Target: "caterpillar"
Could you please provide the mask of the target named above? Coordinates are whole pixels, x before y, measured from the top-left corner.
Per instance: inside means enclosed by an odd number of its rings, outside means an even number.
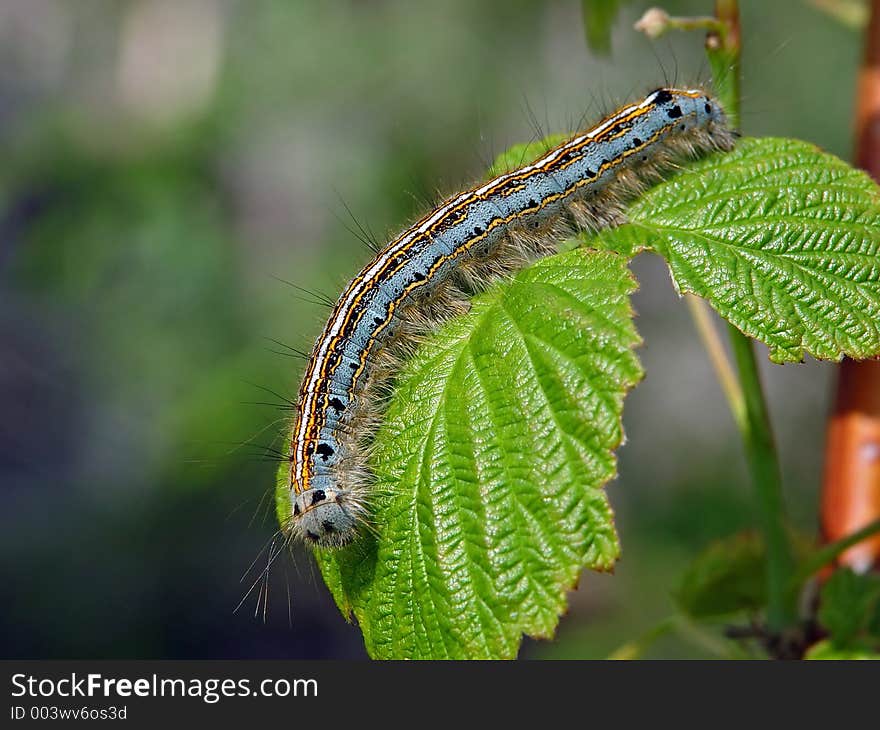
[[[369,446],[377,424],[376,405],[386,394],[401,360],[425,334],[449,317],[466,310],[469,296],[496,280],[555,250],[555,243],[574,230],[596,230],[624,222],[623,205],[685,158],[732,148],[735,138],[720,103],[701,89],[660,88],[552,149],[537,160],[449,198],[391,241],[353,278],[339,298],[311,353],[299,392],[283,476],[291,506],[283,530],[319,547],[341,547],[352,541],[367,518],[370,483]]]

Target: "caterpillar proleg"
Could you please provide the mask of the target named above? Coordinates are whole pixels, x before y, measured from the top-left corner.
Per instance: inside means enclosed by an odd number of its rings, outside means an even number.
[[[734,135],[718,102],[701,89],[660,88],[636,104],[625,106],[588,130],[582,131],[532,162],[448,199],[391,241],[349,284],[338,300],[309,358],[300,391],[289,443],[287,482],[291,516],[284,530],[321,547],[340,547],[354,539],[367,515],[370,481],[368,455],[380,401],[401,359],[420,337],[445,319],[466,309],[468,294],[540,257],[555,251],[555,244],[573,229],[595,230],[624,222],[623,205],[682,159],[733,146]]]

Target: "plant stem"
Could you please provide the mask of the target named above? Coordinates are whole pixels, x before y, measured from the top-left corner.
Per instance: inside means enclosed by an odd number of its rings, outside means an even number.
[[[726,353],[720,336],[712,320],[709,307],[705,300],[691,294],[686,294],[685,299],[698,333],[708,354],[737,426],[741,431],[747,427],[745,402],[741,388]]]
[[[752,342],[732,325],[728,325],[731,345],[738,368],[740,384],[744,394],[746,412],[745,427],[741,432],[744,442],[749,468],[756,492],[759,517],[766,546],[767,562],[767,624],[770,632],[779,633],[797,622],[795,602],[788,589],[793,571],[793,559],[785,525],[780,468]]]
[[[752,342],[732,325],[728,325],[730,343],[738,369],[740,386],[744,397],[745,418],[734,412],[744,443],[748,463],[757,498],[757,507],[767,552],[767,625],[770,632],[781,633],[797,622],[796,604],[788,588],[793,570],[793,559],[785,524],[780,467]],[[740,116],[740,76],[741,42],[737,0],[716,0],[716,17],[724,29],[709,32],[706,41],[706,51],[712,70],[715,89],[733,127],[738,127]]]
[[[880,517],[880,406],[880,361],[871,360],[859,361],[845,359],[839,364],[833,406],[827,426],[824,475],[820,513],[823,540],[832,543],[852,533],[867,523]],[[875,568],[880,562],[880,534],[852,546],[836,558],[835,564],[861,572]]]
[[[626,642],[608,655],[606,659],[619,661],[640,659],[651,645],[660,638],[676,630],[676,617],[670,616],[659,623],[637,638]]]
[[[874,520],[859,530],[843,538],[827,544],[808,558],[797,570],[792,578],[791,590],[796,590],[815,573],[838,557],[849,548],[867,538],[875,536],[880,532],[880,518]]]
[[[666,618],[636,639],[627,642],[608,655],[607,660],[636,660],[642,658],[648,649],[659,639],[671,633],[676,633],[685,640],[709,654],[724,659],[740,659],[746,657],[738,647],[732,643],[720,640],[714,635],[684,615],[676,614]]]
[[[712,16],[699,16],[683,17],[671,16],[664,10],[655,7],[648,9],[634,25],[634,29],[645,34],[650,38],[657,39],[670,30],[679,30],[683,31],[700,30],[717,31],[721,30],[719,20]]]

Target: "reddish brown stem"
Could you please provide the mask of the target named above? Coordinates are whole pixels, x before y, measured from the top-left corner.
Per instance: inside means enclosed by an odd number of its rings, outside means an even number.
[[[856,109],[856,141],[855,160],[856,164],[866,170],[876,179],[880,179],[880,1],[872,0],[871,14],[865,37],[865,53],[859,76]]]
[[[825,541],[830,542],[843,538],[880,517],[880,362],[845,360],[840,366],[835,406],[827,433],[825,476],[822,499],[822,528]],[[852,546],[838,558],[837,563],[861,571],[870,569],[880,563],[880,534]]]
[[[824,541],[830,542],[843,538],[880,517],[880,362],[844,360],[839,369],[836,399],[827,434],[826,459],[822,498],[821,517]],[[866,34],[864,59],[859,75],[856,111],[856,163],[880,182],[880,0],[872,0],[870,19]],[[851,547],[838,558],[837,564],[862,571],[877,567],[880,563],[880,536],[873,536]]]

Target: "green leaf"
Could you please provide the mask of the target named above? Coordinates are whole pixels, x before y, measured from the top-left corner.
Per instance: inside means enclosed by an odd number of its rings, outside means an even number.
[[[826,639],[818,642],[811,647],[807,652],[804,658],[808,660],[880,660],[880,654],[867,648],[857,647],[839,648],[834,645],[832,641]]]
[[[705,549],[693,562],[684,575],[675,594],[676,601],[683,612],[694,619],[725,615],[741,611],[754,611],[762,608],[766,602],[766,550],[758,534],[746,533],[718,540]]]
[[[857,574],[848,569],[841,569],[834,572],[823,587],[818,617],[820,622],[829,632],[835,647],[844,648],[851,646],[860,638],[869,638],[880,639],[880,576],[872,574]]]
[[[880,209],[877,185],[865,174],[810,144],[793,139],[744,139],[731,154],[715,155],[694,163],[637,199],[627,210],[630,223],[588,239],[587,245],[632,254],[644,249],[653,250],[667,259],[677,291],[702,295],[725,318],[748,335],[768,344],[772,361],[801,361],[805,352],[817,358],[837,360],[844,355],[859,359],[880,353]]]
[[[357,617],[370,655],[379,658],[507,658],[516,656],[522,636],[551,637],[583,567],[609,571],[620,552],[611,512],[603,487],[615,474],[614,449],[622,439],[621,412],[624,395],[643,375],[633,349],[639,340],[632,323],[629,294],[636,287],[623,258],[613,254],[574,250],[547,258],[472,300],[472,311],[447,323],[406,363],[375,444],[375,533],[340,551],[317,551],[318,563],[340,609]]]
[[[620,0],[582,0],[582,12],[587,45],[594,53],[602,55],[609,55],[611,50],[611,31],[619,11]]]

